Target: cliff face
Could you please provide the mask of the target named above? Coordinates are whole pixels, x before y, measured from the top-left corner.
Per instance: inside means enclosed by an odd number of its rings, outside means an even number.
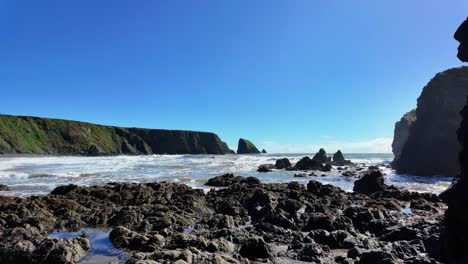
[[[392,144],[392,151],[395,157],[401,156],[400,155],[403,148],[403,147],[407,140],[409,135],[409,131],[410,127],[416,119],[416,109],[414,109],[409,112],[406,113],[399,121],[395,123],[394,134],[394,136]]]
[[[214,133],[189,131],[131,128],[105,126],[82,122],[45,118],[18,116],[0,115],[0,154],[20,154],[24,153],[37,154],[76,155],[106,155],[129,154],[133,155],[142,154],[222,154],[231,152],[226,144]]]
[[[451,69],[437,74],[424,88],[418,100],[416,112],[416,119],[410,127],[408,138],[402,149],[400,154],[393,163],[394,168],[400,173],[428,176],[433,175],[441,175],[454,176],[459,173],[460,167],[457,161],[458,154],[461,149],[456,136],[456,131],[460,125],[461,119],[459,113],[465,104],[465,98],[468,94],[468,67],[460,67]]]
[[[250,141],[246,139],[240,138],[238,143],[238,147],[237,154],[256,154],[260,153],[260,152],[254,144]]]

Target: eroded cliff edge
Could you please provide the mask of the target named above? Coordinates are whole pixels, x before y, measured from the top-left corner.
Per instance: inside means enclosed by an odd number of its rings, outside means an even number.
[[[403,117],[398,121],[395,123],[394,136],[392,144],[392,151],[395,157],[397,157],[401,154],[403,147],[407,140],[409,135],[409,130],[411,126],[416,120],[416,109],[414,109],[409,112],[405,113]]]
[[[22,116],[0,115],[0,154],[37,154],[60,155],[86,155],[90,156],[128,154],[132,155],[149,154],[224,154],[232,152],[224,142],[214,133],[190,131],[117,127],[113,126],[107,126],[75,121],[34,117]]]
[[[465,104],[465,99],[468,94],[468,67],[458,67],[439,73],[426,85],[417,101],[416,120],[410,125],[408,137],[402,149],[400,156],[396,155],[393,166],[399,173],[425,176],[438,175],[454,176],[459,173],[460,169],[457,157],[461,149],[457,139],[456,132],[460,125],[461,117],[459,113]]]

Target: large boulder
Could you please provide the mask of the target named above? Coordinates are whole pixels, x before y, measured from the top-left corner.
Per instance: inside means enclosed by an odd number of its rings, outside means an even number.
[[[399,121],[395,123],[394,134],[392,145],[392,151],[395,157],[397,157],[401,154],[403,147],[407,140],[409,135],[410,126],[416,121],[416,109],[414,109],[409,112],[406,113]]]
[[[372,194],[376,192],[385,190],[386,188],[384,181],[384,177],[380,171],[371,171],[363,176],[361,179],[355,181],[353,189],[354,192],[368,195]]]
[[[325,163],[329,161],[330,161],[330,159],[327,155],[325,150],[322,148],[320,148],[319,152],[318,152],[314,155],[313,160],[317,161],[321,163]]]
[[[456,136],[456,131],[460,124],[461,118],[459,113],[465,104],[465,98],[468,94],[468,67],[461,67],[451,69],[437,74],[424,88],[418,100],[416,112],[416,119],[409,128],[409,135],[399,155],[392,164],[398,173],[425,176],[437,175],[456,176],[460,171],[460,167],[457,161],[458,154],[461,149]]]
[[[269,258],[272,254],[271,250],[268,244],[261,238],[251,238],[249,239],[243,243],[239,251],[239,254],[243,257],[254,260],[258,258]]]
[[[351,161],[350,160],[346,160],[341,150],[338,150],[333,156],[333,158],[331,164],[332,165],[339,166],[350,165],[351,163]]]
[[[324,169],[324,165],[320,162],[318,161],[306,156],[299,160],[294,167],[295,170],[322,170]]]
[[[83,256],[85,256],[90,249],[90,243],[88,239],[81,237],[66,239],[52,238],[48,238],[44,239],[33,253],[33,263],[39,263],[62,264],[71,264],[78,263]]]
[[[277,169],[287,169],[292,167],[292,165],[288,158],[283,158],[276,160],[275,167]]]
[[[231,173],[227,174],[226,174],[212,178],[209,179],[209,180],[204,184],[208,186],[219,187],[225,187],[238,183],[255,184],[259,184],[260,182],[257,178],[253,177],[249,177],[235,176]]]
[[[254,144],[250,141],[246,139],[240,138],[238,144],[237,154],[256,154],[260,153],[260,152]]]

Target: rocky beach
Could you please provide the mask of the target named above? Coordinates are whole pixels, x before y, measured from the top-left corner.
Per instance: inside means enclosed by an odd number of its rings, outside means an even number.
[[[55,263],[60,264],[123,263],[127,264],[186,263],[433,263],[444,262],[443,250],[446,233],[442,223],[447,206],[437,195],[451,183],[450,177],[419,177],[396,174],[390,165],[393,155],[383,154],[345,154],[339,150],[332,154],[321,148],[314,155],[292,154],[261,154],[252,142],[240,138],[238,152],[247,154],[200,155],[104,156],[99,157],[17,156],[0,158],[0,176],[5,184],[1,185],[0,198],[0,263]]]
[[[208,1],[44,1],[26,4],[11,0],[1,4],[1,34],[8,37],[0,43],[2,54],[2,101],[0,111],[0,264],[334,264],[468,264],[468,65],[468,32],[467,3],[461,0],[442,3],[398,0],[388,4],[378,1],[228,2]]]
[[[161,182],[141,184],[121,183],[110,183],[104,186],[81,187],[74,185],[59,186],[48,195],[24,198],[1,197],[0,210],[1,237],[0,256],[1,263],[77,263],[90,253],[91,246],[87,232],[76,232],[88,228],[105,226],[111,228],[109,239],[116,248],[121,249],[126,253],[115,263],[301,263],[305,262],[324,263],[418,263],[436,263],[439,258],[441,222],[446,207],[435,194],[412,192],[384,184],[384,178],[380,170],[362,171],[363,177],[354,183],[354,192],[346,192],[337,187],[320,183],[312,179],[305,185],[295,182],[266,184],[254,177],[241,177],[229,174],[209,179],[206,185],[217,186],[207,192],[178,183]],[[76,237],[62,239],[49,236],[55,231],[76,233]],[[290,169],[305,169],[296,165]]]

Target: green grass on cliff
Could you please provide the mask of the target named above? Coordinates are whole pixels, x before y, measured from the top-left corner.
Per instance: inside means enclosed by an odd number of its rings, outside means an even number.
[[[188,131],[128,128],[98,125],[89,123],[74,121],[55,119],[21,116],[0,115],[0,153],[60,154],[75,155],[98,155],[167,153],[172,154],[199,154],[203,153],[216,154],[230,153],[228,146],[212,133]]]

